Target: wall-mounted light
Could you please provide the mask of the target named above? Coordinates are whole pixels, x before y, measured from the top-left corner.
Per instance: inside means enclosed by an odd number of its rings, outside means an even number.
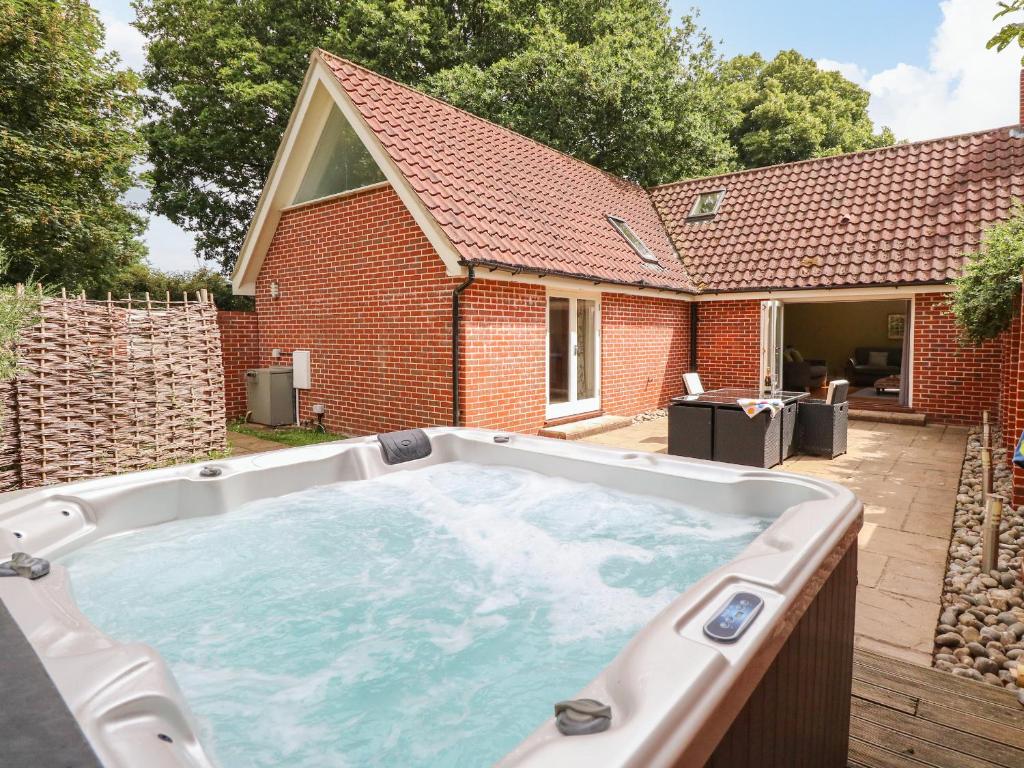
[[[278,281],[272,281],[270,285],[270,295],[272,299],[278,299],[280,296],[280,287]]]

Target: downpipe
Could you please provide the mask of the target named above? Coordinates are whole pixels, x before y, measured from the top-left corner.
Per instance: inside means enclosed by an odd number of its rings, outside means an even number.
[[[476,278],[474,266],[469,263],[467,278],[452,291],[452,339],[451,343],[452,353],[451,371],[452,375],[452,425],[456,427],[461,426],[460,406],[460,387],[459,383],[460,367],[460,302],[462,293],[474,283]]]

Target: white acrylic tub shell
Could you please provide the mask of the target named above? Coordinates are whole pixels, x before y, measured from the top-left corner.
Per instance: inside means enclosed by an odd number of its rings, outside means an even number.
[[[670,498],[706,510],[763,515],[775,521],[734,560],[710,573],[679,596],[636,635],[601,674],[576,695],[600,700],[612,706],[612,725],[605,733],[571,737],[560,735],[551,718],[501,761],[501,766],[670,766],[680,759],[759,649],[786,620],[797,598],[827,556],[859,520],[862,507],[850,491],[834,484],[801,476],[543,438],[507,435],[508,442],[495,443],[495,432],[468,429],[430,428],[431,456],[396,466],[385,465],[375,436],[194,465],[180,466],[49,487],[0,497],[0,560],[17,550],[52,559],[108,536],[177,519],[227,512],[247,502],[335,482],[367,478],[453,460],[516,467],[626,491]],[[109,768],[173,768],[213,766],[196,735],[197,729],[182,695],[162,658],[147,645],[119,643],[92,626],[74,604],[65,568],[54,564],[50,575],[37,581],[0,578],[0,596],[34,648],[102,763]],[[702,625],[737,591],[754,592],[764,600],[763,610],[739,641],[727,646],[703,636]],[[220,468],[220,477],[200,477],[203,465]],[[158,733],[172,737],[171,743],[156,739]]]

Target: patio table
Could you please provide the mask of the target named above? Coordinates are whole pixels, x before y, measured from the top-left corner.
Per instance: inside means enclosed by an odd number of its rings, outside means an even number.
[[[738,399],[759,399],[764,397],[757,388],[722,388],[695,395],[687,395],[672,399],[669,409],[669,454],[769,468],[795,453],[797,402],[810,396],[807,392],[777,392],[770,397],[783,401],[783,408],[774,417],[768,409],[750,418],[737,403]]]

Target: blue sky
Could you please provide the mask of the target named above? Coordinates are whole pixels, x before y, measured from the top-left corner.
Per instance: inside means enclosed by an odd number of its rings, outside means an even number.
[[[998,25],[991,19],[997,4],[992,0],[677,0],[669,0],[675,15],[694,7],[700,9],[700,19],[727,56],[758,51],[771,57],[779,50],[793,48],[818,61],[821,67],[838,70],[871,92],[869,110],[877,125],[891,126],[899,139],[919,140],[1017,123],[1019,52],[1009,51],[999,55],[985,49],[985,43]],[[190,269],[200,265],[192,253],[192,237],[160,217],[152,217],[147,237],[151,263],[163,269]],[[129,0],[94,0],[108,29],[108,47],[118,51],[129,66],[141,67],[144,59],[141,36],[130,26],[134,16]]]
[[[844,0],[707,0],[703,3],[672,0],[671,5],[677,15],[692,7],[699,8],[701,21],[721,44],[721,50],[729,56],[756,50],[766,54],[773,54],[779,50],[794,48],[809,57],[855,62],[872,70],[881,70],[903,62],[922,64],[927,61],[931,37],[943,17],[936,0]],[[996,3],[982,0],[979,4],[983,12]]]

